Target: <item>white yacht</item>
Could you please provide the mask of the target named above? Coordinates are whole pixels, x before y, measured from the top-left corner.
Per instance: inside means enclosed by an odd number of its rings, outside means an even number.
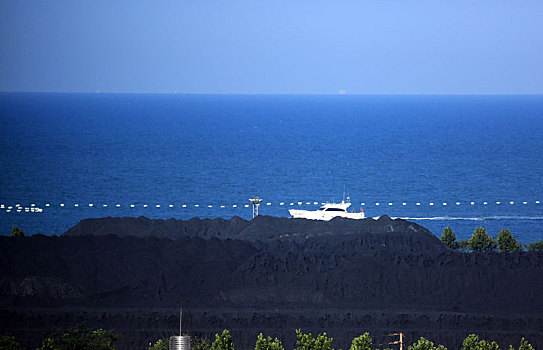
[[[326,203],[321,207],[317,210],[313,211],[312,210],[308,210],[290,209],[289,212],[292,218],[301,218],[315,220],[322,220],[327,221],[332,219],[338,217],[353,219],[362,219],[366,217],[362,208],[360,212],[349,211],[347,210],[351,203],[343,201],[340,203]]]

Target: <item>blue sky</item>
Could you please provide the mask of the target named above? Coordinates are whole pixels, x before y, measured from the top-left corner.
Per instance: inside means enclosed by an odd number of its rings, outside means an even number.
[[[0,0],[0,91],[112,92],[161,93],[311,93],[334,94],[341,90],[359,94],[543,94],[543,1],[386,1],[294,1],[209,1],[205,0],[183,1],[24,1]]]

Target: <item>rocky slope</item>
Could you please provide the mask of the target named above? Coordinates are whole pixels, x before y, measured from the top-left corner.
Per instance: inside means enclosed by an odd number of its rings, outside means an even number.
[[[470,333],[485,335],[503,345],[517,344],[521,336],[526,336],[537,348],[543,345],[543,253],[460,253],[449,250],[431,233],[417,224],[384,216],[378,220],[366,219],[361,221],[338,219],[326,222],[266,217],[258,217],[251,221],[235,218],[228,220],[151,220],[144,218],[109,218],[84,220],[60,237],[35,236],[19,239],[0,237],[0,332],[28,339],[29,346],[49,329],[85,321],[89,326],[112,328],[123,334],[122,347],[144,347],[151,340],[174,333],[177,328],[177,307],[182,303],[186,311],[185,328],[195,334],[210,334],[225,328],[232,329],[237,348],[252,349],[257,332],[263,331],[282,338],[290,348],[293,344],[295,327],[314,332],[327,331],[335,337],[334,346],[347,348],[353,337],[369,330],[381,342],[387,341],[386,334],[395,331],[405,332],[409,343],[422,335],[454,348]]]

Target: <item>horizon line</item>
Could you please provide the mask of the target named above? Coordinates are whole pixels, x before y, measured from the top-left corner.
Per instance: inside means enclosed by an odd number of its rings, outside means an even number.
[[[262,95],[260,96],[281,95],[304,96],[310,95],[317,96],[543,96],[543,92],[537,93],[338,93],[282,93],[278,92],[262,93],[251,93],[201,92],[121,92],[99,91],[90,92],[86,91],[24,91],[18,90],[8,91],[0,90],[0,94],[64,94],[113,95],[239,95]]]

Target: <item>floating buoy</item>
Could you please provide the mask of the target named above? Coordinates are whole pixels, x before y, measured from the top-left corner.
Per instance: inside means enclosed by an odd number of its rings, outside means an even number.
[[[9,206],[6,204],[0,204],[0,209],[6,210],[7,209],[20,212],[41,212],[44,210],[38,207],[36,203],[32,203],[25,207],[19,203]],[[270,202],[266,202],[266,206],[278,205],[283,206],[296,206],[326,204],[325,202],[321,203],[317,201],[309,201],[305,202],[299,201],[290,203],[282,202],[276,203]],[[374,202],[375,206],[385,205],[392,206],[397,205],[406,206],[411,205],[414,203],[402,202]],[[497,201],[493,202],[480,202],[484,205],[494,204],[499,205],[505,204],[516,205],[515,201]],[[216,207],[225,208],[230,206],[228,205],[206,205],[194,204],[194,207],[204,207],[211,208]],[[458,206],[469,203],[457,201],[455,202],[441,202],[442,206],[454,205]],[[86,205],[77,203],[71,204],[59,203],[59,207],[79,207]],[[152,207],[161,208],[162,204],[157,204],[153,205],[143,204],[143,208]],[[108,204],[96,205],[89,202],[88,207],[100,206],[106,208],[110,206]],[[230,207],[235,208],[243,206],[247,208],[251,205],[238,205],[234,204]],[[439,205],[441,203],[432,202],[428,202],[428,205],[433,206]],[[119,203],[110,205],[119,208],[123,206],[123,205]],[[522,203],[524,206],[530,203],[527,201],[519,201],[518,204]],[[164,204],[170,208],[174,208],[176,204]],[[371,203],[360,202],[361,206],[371,205]],[[470,206],[476,205],[476,201],[469,201]],[[139,205],[136,204],[125,204],[133,208]],[[424,203],[416,201],[415,205],[420,206]],[[46,203],[43,207],[50,207],[51,203]],[[184,204],[180,207],[186,208],[191,205]],[[534,203],[536,204],[540,204],[543,202],[539,200]]]

